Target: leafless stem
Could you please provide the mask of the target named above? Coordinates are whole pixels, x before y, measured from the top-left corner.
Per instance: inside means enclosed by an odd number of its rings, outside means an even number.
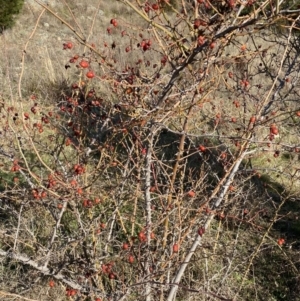
[[[245,150],[236,161],[230,173],[225,182],[221,187],[221,192],[217,198],[214,203],[214,208],[219,207],[221,203],[229,188],[230,184],[234,178],[238,170],[240,165],[246,154]],[[173,282],[176,284],[179,284],[189,263],[190,263],[191,259],[200,244],[202,240],[202,236],[197,233],[193,243],[183,262],[180,266],[179,270],[177,272]],[[175,300],[176,293],[178,289],[178,285],[173,285],[170,290],[168,296],[167,301],[171,301]],[[204,230],[208,229],[215,215],[216,214],[211,214],[207,219],[204,225]]]
[[[145,161],[145,194],[146,216],[146,222],[147,240],[147,244],[149,255],[150,253],[151,236],[152,228],[152,215],[151,210],[152,212],[151,206],[152,202],[151,201],[150,186],[151,188],[151,169],[153,146],[153,142],[155,131],[155,129],[153,125],[150,130],[150,134],[148,139],[148,143],[146,156]],[[147,280],[145,288],[146,301],[152,301],[151,285]],[[149,263],[149,258],[148,255],[146,261],[145,265],[145,269],[146,273],[148,273],[150,264]]]

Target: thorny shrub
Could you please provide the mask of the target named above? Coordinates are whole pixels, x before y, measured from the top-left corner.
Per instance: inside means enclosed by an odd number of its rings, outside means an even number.
[[[299,39],[295,33],[298,18],[274,1],[247,1],[243,4],[235,0],[221,1],[119,1],[137,17],[133,19],[126,15],[112,18],[101,29],[111,40],[92,41],[97,14],[92,19],[89,33],[81,32],[39,0],[35,0],[42,8],[71,29],[76,41],[64,41],[61,46],[65,52],[64,64],[71,80],[49,106],[40,95],[22,96],[22,72],[19,79],[19,103],[10,106],[5,99],[2,109],[2,136],[10,142],[1,148],[3,172],[1,188],[1,255],[5,281],[15,287],[14,293],[22,294],[20,276],[27,275],[26,289],[33,291],[38,282],[46,283],[50,290],[63,286],[67,297],[85,296],[100,300],[175,300],[175,295],[186,300],[253,300],[262,296],[268,299],[275,295],[279,300],[295,300],[299,283],[299,262],[292,248],[287,248],[284,257],[281,251],[287,245],[300,249],[292,231],[279,238],[274,229],[281,229],[280,221],[294,222],[298,217],[296,200],[299,195],[299,106],[297,85],[299,78]],[[258,287],[263,281],[260,266],[269,266],[270,257],[287,266],[283,271],[288,280],[280,281],[277,291],[272,285],[282,270],[266,270],[269,275],[269,284]],[[289,23],[278,36],[271,31],[289,17]],[[26,63],[26,49],[23,50],[23,67]],[[8,278],[15,270],[17,277]]]

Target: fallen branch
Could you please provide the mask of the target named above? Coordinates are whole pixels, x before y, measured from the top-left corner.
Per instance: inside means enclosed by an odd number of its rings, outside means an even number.
[[[80,291],[86,291],[89,289],[86,287],[84,287],[70,279],[69,279],[64,275],[60,273],[56,274],[49,269],[50,268],[43,266],[45,265],[41,265],[35,261],[26,256],[26,255],[14,253],[15,252],[9,251],[7,252],[1,249],[0,250],[0,256],[3,257],[9,258],[17,261],[23,264],[28,265],[42,273],[43,275],[47,276],[51,276],[51,277],[61,281],[67,285],[67,286]]]

